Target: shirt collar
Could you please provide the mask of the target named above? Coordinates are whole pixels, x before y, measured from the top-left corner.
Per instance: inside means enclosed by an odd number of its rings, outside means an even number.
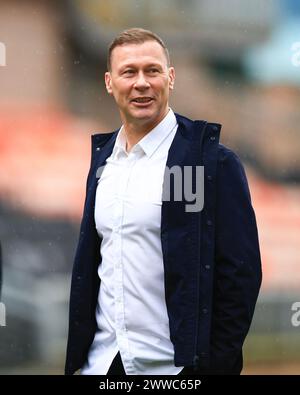
[[[170,108],[167,114],[160,123],[142,138],[131,150],[143,150],[145,154],[150,158],[156,150],[162,143],[172,131],[177,124],[177,120],[175,115],[172,109]],[[124,130],[123,125],[119,131],[116,140],[113,154],[117,154],[119,152],[123,152],[127,154],[126,149],[126,139],[124,134]]]

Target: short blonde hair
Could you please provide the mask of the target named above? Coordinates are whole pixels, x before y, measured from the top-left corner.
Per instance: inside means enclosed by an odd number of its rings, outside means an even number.
[[[168,65],[170,65],[170,59],[169,52],[165,44],[161,38],[157,35],[151,31],[140,28],[131,28],[120,33],[110,44],[108,48],[107,67],[108,71],[111,71],[111,60],[112,52],[115,47],[120,46],[126,44],[142,44],[147,41],[155,41],[159,43],[163,49],[166,56]]]

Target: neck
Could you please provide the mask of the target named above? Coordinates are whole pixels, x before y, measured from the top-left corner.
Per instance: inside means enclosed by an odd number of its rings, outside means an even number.
[[[160,118],[158,118],[155,122],[143,123],[132,122],[124,121],[123,123],[124,129],[124,133],[126,140],[126,151],[129,152],[135,144],[136,144],[153,129],[158,125],[167,114],[169,110],[169,108],[167,108],[167,109]]]
[[[124,133],[126,140],[126,151],[129,152],[132,148],[135,145],[145,136],[156,126],[154,126],[143,127],[144,125],[139,128],[137,128],[135,124],[133,128],[132,125],[124,124]]]

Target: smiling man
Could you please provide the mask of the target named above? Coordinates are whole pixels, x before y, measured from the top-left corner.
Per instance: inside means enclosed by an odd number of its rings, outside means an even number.
[[[113,95],[119,109],[125,132],[128,151],[142,138],[164,119],[169,110],[169,91],[173,89],[175,77],[175,71],[173,67],[169,67],[169,56],[168,51],[160,39],[137,42],[126,43],[126,37],[113,43],[109,51],[108,71],[105,75],[105,81],[107,90],[109,94]]]
[[[220,124],[203,121],[193,121],[174,113],[169,106],[169,94],[174,87],[175,71],[170,65],[169,53],[164,43],[155,33],[134,27],[121,33],[110,45],[105,80],[107,92],[114,97],[121,116],[122,126],[114,133],[92,135],[92,160],[87,182],[87,192],[78,245],[73,270],[70,304],[70,317],[66,367],[66,374],[72,374],[80,368],[82,374],[113,375],[240,374],[242,367],[242,346],[250,326],[261,281],[261,268],[256,223],[244,170],[237,156],[219,143]],[[172,186],[177,191],[187,186],[194,190],[199,172],[194,171],[194,178],[189,184],[186,168],[198,169],[204,167],[204,209],[191,212],[186,209],[186,198],[179,199],[172,191]],[[182,176],[181,182],[176,178],[168,183],[165,176],[169,169],[176,168]]]

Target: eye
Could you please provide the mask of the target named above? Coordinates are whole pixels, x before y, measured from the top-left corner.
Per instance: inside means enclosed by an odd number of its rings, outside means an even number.
[[[125,70],[124,70],[122,74],[126,76],[127,74],[129,76],[134,74],[134,70],[132,69],[127,69]]]
[[[159,72],[160,71],[156,68],[151,68],[150,70],[149,68],[149,73],[154,74]]]

